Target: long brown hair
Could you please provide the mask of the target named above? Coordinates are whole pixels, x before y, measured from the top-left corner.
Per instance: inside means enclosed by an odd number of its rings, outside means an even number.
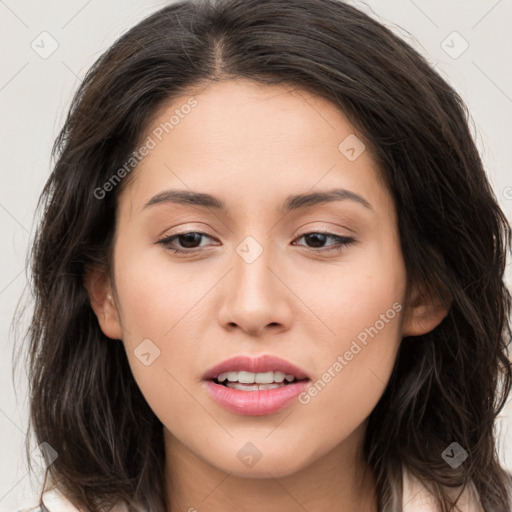
[[[403,339],[390,381],[368,422],[364,455],[375,473],[380,511],[393,512],[402,510],[402,466],[431,487],[443,512],[455,510],[445,488],[474,484],[485,512],[509,512],[511,505],[507,489],[511,480],[499,463],[495,445],[494,423],[509,394],[512,374],[508,351],[510,339],[510,297],[503,280],[506,256],[510,248],[510,227],[493,194],[469,128],[469,114],[461,98],[417,52],[379,23],[353,7],[337,0],[184,0],[170,4],[142,21],[117,40],[93,65],[74,96],[69,114],[51,152],[56,162],[38,203],[43,215],[31,253],[35,306],[29,330],[30,425],[39,443],[47,442],[59,455],[45,472],[75,505],[93,512],[123,500],[131,510],[166,511],[162,424],[145,401],[131,373],[122,342],[109,340],[100,329],[83,283],[86,267],[96,262],[110,266],[118,194],[137,170],[133,170],[109,193],[97,193],[130,158],[147,133],[149,122],[165,103],[199,85],[239,77],[265,84],[291,84],[333,101],[362,134],[396,203],[401,244],[409,280],[434,296],[446,289],[452,298],[449,313],[440,325],[424,336]],[[470,455],[464,463],[453,469],[440,455],[454,441]]]

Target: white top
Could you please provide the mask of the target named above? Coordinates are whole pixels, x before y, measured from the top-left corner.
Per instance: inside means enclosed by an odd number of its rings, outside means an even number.
[[[439,512],[434,506],[433,497],[427,489],[415,478],[404,469],[404,481],[403,512]],[[46,508],[50,512],[81,512],[77,508],[72,505],[60,491],[55,488],[44,492],[43,497],[43,502]],[[469,486],[465,491],[458,503],[459,508],[465,512],[483,512],[478,498],[473,486]],[[112,510],[112,512],[126,512],[126,507],[122,504],[118,504]],[[18,512],[43,512],[37,505],[36,507],[22,510]],[[454,499],[457,492],[451,491]]]
[[[433,496],[420,481],[408,473],[404,467],[403,477],[404,481],[403,504],[403,512],[438,512]],[[464,512],[483,512],[479,498],[473,484],[467,486],[457,504],[460,510]],[[457,489],[449,489],[447,492],[453,500],[457,497],[458,493]]]

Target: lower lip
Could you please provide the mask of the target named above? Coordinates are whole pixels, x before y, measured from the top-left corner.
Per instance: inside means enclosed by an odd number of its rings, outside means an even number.
[[[264,390],[252,391],[244,391],[235,389],[210,381],[205,381],[207,389],[210,395],[219,405],[232,412],[239,414],[252,416],[273,414],[281,410],[291,403],[297,396],[307,388],[309,384],[309,380],[304,380],[277,388]]]

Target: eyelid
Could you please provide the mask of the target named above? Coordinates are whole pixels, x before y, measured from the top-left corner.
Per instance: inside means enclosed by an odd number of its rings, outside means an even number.
[[[292,243],[308,235],[316,234],[337,240],[334,244],[319,248],[309,248],[304,246],[310,253],[324,254],[334,252],[340,252],[345,249],[346,246],[356,243],[358,241],[353,237],[339,234],[328,231],[323,231],[320,229],[311,229],[305,231],[292,239]],[[178,249],[167,247],[170,243],[181,236],[193,233],[202,236],[214,239],[216,238],[206,232],[190,229],[163,236],[155,243],[162,245],[167,250],[175,254],[179,253],[193,255],[202,250],[201,246],[199,247],[188,249]]]

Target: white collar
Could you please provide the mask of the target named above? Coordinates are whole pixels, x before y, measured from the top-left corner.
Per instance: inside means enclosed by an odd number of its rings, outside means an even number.
[[[49,512],[80,512],[65,496],[60,490],[56,488],[52,488],[44,492],[42,500],[45,507]],[[126,507],[122,504],[118,504],[110,510],[112,512],[126,512]]]
[[[403,512],[437,512],[432,494],[426,488],[419,480],[414,477],[404,468],[403,473],[404,488],[403,497]],[[56,487],[44,492],[43,497],[43,503],[49,512],[80,512]],[[465,491],[458,503],[459,507],[466,512],[483,512],[472,483]],[[112,512],[126,512],[126,506],[123,504],[118,504],[112,510]],[[449,490],[454,499],[456,494],[456,490]]]
[[[438,512],[433,496],[423,484],[417,479],[404,467],[403,472],[404,491],[403,492],[403,512]],[[465,489],[463,494],[457,503],[458,508],[466,512],[483,512],[477,493],[472,482]],[[446,491],[452,499],[455,499],[459,491],[456,489],[447,488]]]

